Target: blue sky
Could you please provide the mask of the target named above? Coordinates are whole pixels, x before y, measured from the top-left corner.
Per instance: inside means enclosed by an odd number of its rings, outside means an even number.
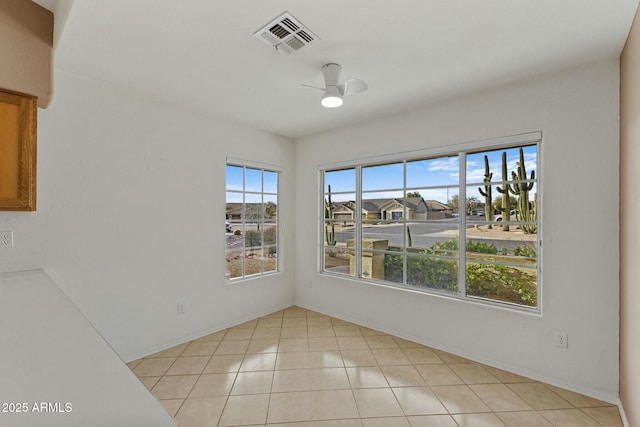
[[[459,175],[459,158],[455,156],[407,162],[407,187],[419,192],[424,198],[445,202],[458,192],[457,187]],[[494,150],[467,155],[467,196],[473,196],[483,199],[476,188],[482,185],[485,172],[484,155],[488,157],[490,170],[493,174],[492,182],[498,182],[502,180],[502,153],[507,152],[507,176],[511,180],[511,171],[515,171],[519,160],[519,148]],[[375,198],[402,197],[402,192],[388,190],[402,188],[404,179],[402,162],[384,165],[364,167],[362,175],[363,198]],[[333,201],[355,200],[355,169],[327,172],[325,176],[325,193],[331,184],[332,197]],[[525,165],[528,179],[532,171],[537,171],[537,146],[524,147]],[[499,195],[494,187],[493,199]]]

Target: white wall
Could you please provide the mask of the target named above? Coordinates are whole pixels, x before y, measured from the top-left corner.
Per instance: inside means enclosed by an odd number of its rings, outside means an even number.
[[[368,325],[446,350],[611,401],[617,401],[618,389],[618,103],[619,66],[615,61],[593,65],[471,96],[409,113],[357,125],[297,141],[295,150],[296,204],[296,301],[299,305]],[[319,275],[317,258],[319,205],[317,198],[318,165],[366,157],[523,133],[543,130],[541,170],[544,202],[541,216],[543,251],[541,255],[543,315],[539,316],[338,278]],[[554,331],[567,331],[569,338],[569,349],[555,348],[552,339]]]
[[[287,232],[282,245],[285,262],[285,274],[225,287],[224,271],[225,160],[227,156],[284,166],[280,217],[285,233],[293,216],[292,141],[202,116],[57,70],[55,100],[49,110],[39,110],[38,147],[38,211],[33,213],[0,212],[0,230],[14,230],[15,249],[3,250],[0,259],[0,273],[44,268],[122,357],[129,360],[199,335],[288,306],[293,302],[292,275],[292,240]],[[184,303],[186,314],[178,316],[176,303]]]

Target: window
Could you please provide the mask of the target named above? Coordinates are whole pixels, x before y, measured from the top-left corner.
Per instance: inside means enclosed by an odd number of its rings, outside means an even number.
[[[229,280],[233,280],[263,275],[278,272],[278,188],[279,172],[275,170],[228,163],[226,167],[226,220],[225,229],[226,251],[226,275]]]
[[[539,211],[538,151],[541,134],[537,133],[494,141],[493,149],[473,143],[457,147],[457,152],[432,154],[424,151],[415,156],[336,168],[322,168],[324,221],[321,226],[323,237],[322,272],[410,289],[537,310],[539,296],[538,263],[539,241],[538,237]]]

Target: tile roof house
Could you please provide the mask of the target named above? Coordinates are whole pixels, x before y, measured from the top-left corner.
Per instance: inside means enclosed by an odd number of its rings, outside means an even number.
[[[361,208],[363,218],[371,220],[395,220],[402,219],[406,208],[407,215],[406,220],[432,220],[450,217],[453,211],[451,207],[443,203],[433,200],[425,200],[421,197],[409,197],[405,198],[390,198],[368,199],[363,200]],[[354,220],[355,216],[356,205],[354,201],[334,202],[333,219],[346,221],[349,220]]]

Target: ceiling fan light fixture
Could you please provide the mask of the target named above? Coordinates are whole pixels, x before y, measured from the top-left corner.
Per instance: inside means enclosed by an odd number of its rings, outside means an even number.
[[[328,86],[325,91],[323,96],[321,100],[321,106],[328,108],[334,108],[339,107],[343,105],[343,100],[342,96],[336,86]]]

